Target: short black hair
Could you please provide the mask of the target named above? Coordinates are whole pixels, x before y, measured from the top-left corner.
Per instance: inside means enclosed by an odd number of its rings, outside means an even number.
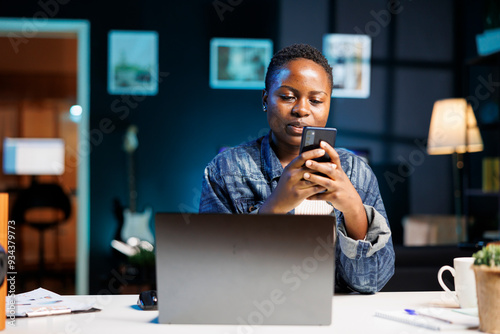
[[[291,61],[302,58],[310,60],[323,67],[327,75],[332,90],[333,86],[332,68],[325,57],[319,50],[312,46],[307,44],[293,44],[286,47],[277,52],[272,58],[268,67],[265,79],[265,90],[268,91],[274,76],[277,71],[281,69]]]

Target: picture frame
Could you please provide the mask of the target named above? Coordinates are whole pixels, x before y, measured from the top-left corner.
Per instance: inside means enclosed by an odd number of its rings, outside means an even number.
[[[133,31],[111,30],[108,35],[108,93],[112,95],[156,95],[158,92],[158,75],[159,71],[158,58],[158,33],[155,31]]]
[[[265,86],[265,80],[266,70],[273,54],[273,42],[268,39],[248,39],[226,38],[212,38],[210,42],[210,75],[209,84],[212,89],[263,89]]]
[[[371,56],[371,37],[367,35],[355,34],[326,34],[323,38],[323,53],[332,67],[333,80],[334,84],[332,93],[332,97],[351,98],[368,98],[370,95],[370,72],[371,68],[370,64]]]

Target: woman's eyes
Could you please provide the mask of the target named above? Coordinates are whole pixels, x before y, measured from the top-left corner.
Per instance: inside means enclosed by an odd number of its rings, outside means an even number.
[[[295,97],[293,96],[282,95],[280,96],[283,101],[290,101],[295,100]],[[310,99],[309,101],[313,104],[319,104],[323,103],[323,101],[315,99]]]
[[[309,100],[312,102],[310,103],[316,104],[320,104],[324,102],[322,101],[313,99]]]
[[[293,96],[289,96],[283,95],[282,94],[281,99],[285,101],[290,101],[294,99],[294,98]]]

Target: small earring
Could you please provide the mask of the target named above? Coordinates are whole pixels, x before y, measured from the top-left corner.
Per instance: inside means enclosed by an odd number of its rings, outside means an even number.
[[[267,111],[267,106],[265,105],[263,105],[263,111],[267,112],[265,111]]]

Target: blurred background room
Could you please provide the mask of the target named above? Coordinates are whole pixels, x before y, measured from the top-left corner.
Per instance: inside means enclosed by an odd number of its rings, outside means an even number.
[[[1,155],[0,192],[9,192],[11,217],[16,219],[17,293],[41,286],[62,294],[100,294],[135,293],[155,286],[154,262],[147,244],[134,256],[125,244],[131,235],[154,245],[154,212],[197,213],[204,167],[221,149],[263,136],[269,131],[262,107],[260,84],[228,87],[211,78],[213,39],[243,39],[243,46],[256,45],[264,50],[240,55],[236,63],[245,65],[239,69],[229,63],[218,79],[233,75],[236,81],[247,72],[262,76],[267,49],[271,54],[292,43],[308,43],[324,51],[329,33],[369,36],[368,83],[361,95],[333,97],[328,125],[338,129],[336,146],[347,148],[366,158],[377,176],[391,226],[396,253],[396,274],[383,291],[440,290],[436,277],[438,268],[460,255],[470,256],[484,241],[499,239],[500,209],[499,169],[500,143],[499,95],[500,85],[500,2],[489,0],[308,0],[215,0],[169,1],[136,0],[80,1],[74,0],[0,1],[0,117]],[[459,115],[465,127],[480,129],[481,150],[466,149],[475,135],[468,132],[450,151],[428,154],[428,135],[436,100],[463,98]],[[129,65],[126,54],[134,54],[138,62],[150,58],[151,64]],[[119,46],[140,45],[145,52],[120,52]],[[344,63],[340,60],[334,66],[334,84],[341,76]],[[140,230],[127,230],[131,218]],[[445,124],[437,133],[442,135],[450,126]],[[467,103],[473,111],[471,120]]]

